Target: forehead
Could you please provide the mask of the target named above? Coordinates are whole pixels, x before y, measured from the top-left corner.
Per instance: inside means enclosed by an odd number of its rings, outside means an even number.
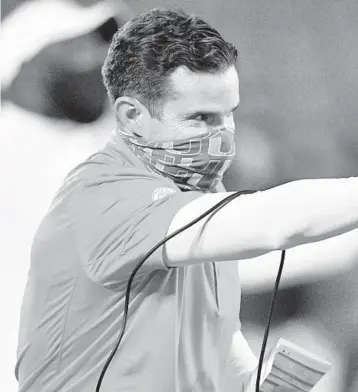
[[[204,73],[192,72],[184,67],[177,68],[170,76],[169,81],[173,92],[172,97],[167,102],[164,109],[173,113],[181,113],[199,111],[223,113],[228,112],[239,103],[239,78],[235,67],[233,66],[227,70],[219,73]]]

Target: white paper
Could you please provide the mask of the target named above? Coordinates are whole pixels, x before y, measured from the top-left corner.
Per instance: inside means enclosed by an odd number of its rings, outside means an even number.
[[[260,386],[260,392],[274,392],[278,386],[283,386],[288,387],[291,392],[309,392],[332,367],[331,363],[313,354],[307,350],[280,337],[277,343],[271,351],[262,378],[263,380]]]

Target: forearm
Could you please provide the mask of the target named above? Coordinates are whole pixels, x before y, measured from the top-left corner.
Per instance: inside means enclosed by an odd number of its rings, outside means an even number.
[[[166,244],[169,266],[178,266],[203,262],[236,260],[256,257],[275,250],[288,249],[296,246],[329,238],[349,231],[358,227],[358,178],[343,179],[302,180],[296,181],[264,191],[249,195],[242,195],[235,199],[225,206],[175,237]],[[188,223],[227,196],[230,193],[218,193],[204,196],[191,202],[180,210],[176,215],[169,229],[169,234]]]
[[[358,228],[347,233],[318,242],[303,245],[292,248],[286,255],[286,260],[280,283],[281,288],[307,283],[331,276],[343,273],[347,273],[358,264]],[[277,273],[280,262],[280,252],[276,251],[251,259],[249,263],[245,260],[238,263],[239,272],[242,289],[245,293],[257,292],[272,289]]]
[[[345,233],[353,229],[358,228],[358,178],[348,178],[344,179],[329,179],[301,180],[292,182],[266,191],[267,195],[270,195],[271,201],[268,203],[274,205],[276,197],[278,209],[274,212],[279,214],[278,224],[274,225],[277,235],[278,240],[277,249],[285,249],[308,243],[322,240]]]

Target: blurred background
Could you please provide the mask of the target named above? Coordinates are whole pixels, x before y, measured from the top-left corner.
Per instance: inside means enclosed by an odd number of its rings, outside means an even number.
[[[221,32],[225,38],[235,44],[239,51],[241,105],[236,115],[237,135],[237,158],[224,178],[227,190],[264,189],[300,178],[346,177],[358,175],[358,4],[357,0],[296,1],[232,0],[172,1],[156,0],[106,1],[84,0],[3,0],[1,7],[1,58],[2,96],[0,146],[0,191],[1,277],[2,339],[0,358],[3,390],[14,392],[18,389],[14,372],[21,301],[29,267],[29,254],[33,235],[55,192],[70,169],[104,144],[112,131],[114,120],[101,79],[100,70],[112,35],[127,19],[155,7],[178,7],[202,17]],[[269,346],[280,336],[299,344],[331,361],[335,368],[317,385],[316,392],[358,392],[358,264],[337,266],[316,265],[313,260],[304,271],[284,275],[276,306]],[[243,289],[242,312],[243,332],[258,355],[269,309],[274,281],[273,274],[264,279],[255,269],[246,272],[243,265],[242,278]]]

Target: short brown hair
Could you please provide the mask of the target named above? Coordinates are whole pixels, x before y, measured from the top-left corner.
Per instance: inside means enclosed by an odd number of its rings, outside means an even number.
[[[126,95],[136,98],[148,109],[152,116],[159,117],[164,100],[171,91],[167,79],[176,68],[183,66],[194,72],[203,72],[214,73],[224,71],[235,64],[238,56],[237,51],[233,44],[226,42],[218,32],[199,17],[189,15],[180,10],[162,10],[154,9],[146,13],[138,16],[128,22],[114,35],[105,61],[102,70],[103,80],[112,103],[119,97]]]

